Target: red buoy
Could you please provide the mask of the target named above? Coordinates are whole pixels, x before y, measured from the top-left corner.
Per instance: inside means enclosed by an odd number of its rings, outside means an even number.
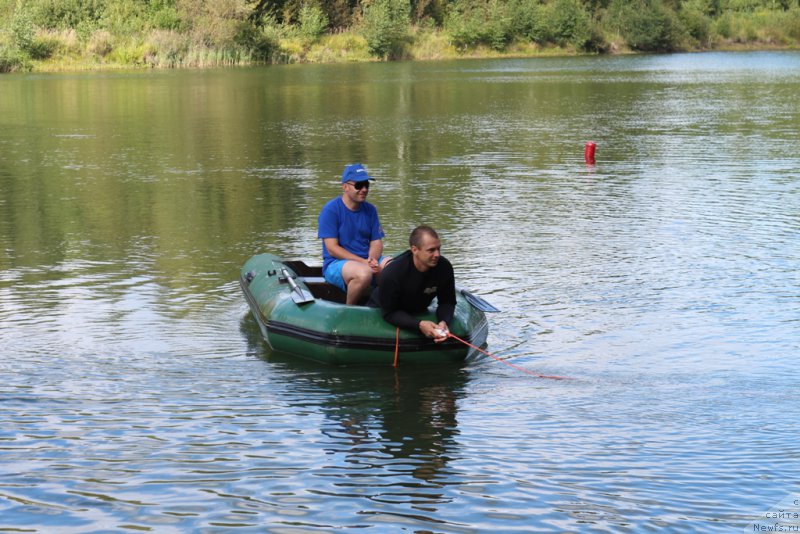
[[[585,162],[588,164],[595,164],[595,156],[596,144],[591,141],[585,144],[585,148],[584,152]]]

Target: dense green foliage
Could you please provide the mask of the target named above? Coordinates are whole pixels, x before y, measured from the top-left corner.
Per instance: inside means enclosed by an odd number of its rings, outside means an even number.
[[[409,5],[407,0],[373,0],[363,9],[363,19],[361,30],[367,42],[370,52],[381,57],[399,57],[402,53],[402,49],[408,30],[410,20],[409,15]]]
[[[797,46],[800,36],[800,0],[130,0],[0,0],[0,73],[43,64],[94,67],[104,65],[173,67],[301,61],[325,61],[454,56],[484,50],[493,53],[538,53],[550,49],[564,52],[667,51],[748,45],[759,46]]]

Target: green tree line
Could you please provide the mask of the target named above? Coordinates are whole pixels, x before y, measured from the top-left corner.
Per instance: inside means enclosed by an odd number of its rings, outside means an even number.
[[[800,41],[800,0],[0,0],[0,72],[37,68],[48,69],[146,66],[159,67],[236,65],[264,63],[355,61],[407,58],[422,59],[496,54],[601,53],[693,50],[740,46],[763,47],[796,47]]]

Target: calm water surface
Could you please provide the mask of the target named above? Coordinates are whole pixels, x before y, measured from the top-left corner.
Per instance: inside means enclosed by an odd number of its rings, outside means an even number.
[[[762,527],[798,524],[784,512],[800,512],[800,399],[797,394],[800,345],[800,198],[800,52],[281,67],[233,70],[0,76],[0,532],[438,532],[753,532]],[[389,250],[402,250],[410,228],[424,222],[439,229],[460,282],[504,310],[490,317],[489,351],[519,367],[572,378],[563,382],[537,379],[484,357],[446,368],[328,368],[269,353],[238,289],[238,268],[252,253],[268,251],[317,262],[316,215],[334,194],[344,164],[363,161],[377,179],[369,198],[380,208]],[[583,164],[583,144],[598,143],[596,166]]]

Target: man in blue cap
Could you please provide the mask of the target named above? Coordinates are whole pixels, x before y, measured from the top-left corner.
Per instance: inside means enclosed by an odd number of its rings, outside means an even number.
[[[320,213],[318,221],[318,237],[322,239],[323,259],[323,275],[328,283],[335,285],[347,293],[346,304],[357,304],[367,296],[375,278],[379,274],[390,258],[382,256],[384,233],[379,220],[376,208],[366,201],[370,183],[373,180],[361,164],[352,164],[345,167],[341,179],[343,194],[326,203]]]

